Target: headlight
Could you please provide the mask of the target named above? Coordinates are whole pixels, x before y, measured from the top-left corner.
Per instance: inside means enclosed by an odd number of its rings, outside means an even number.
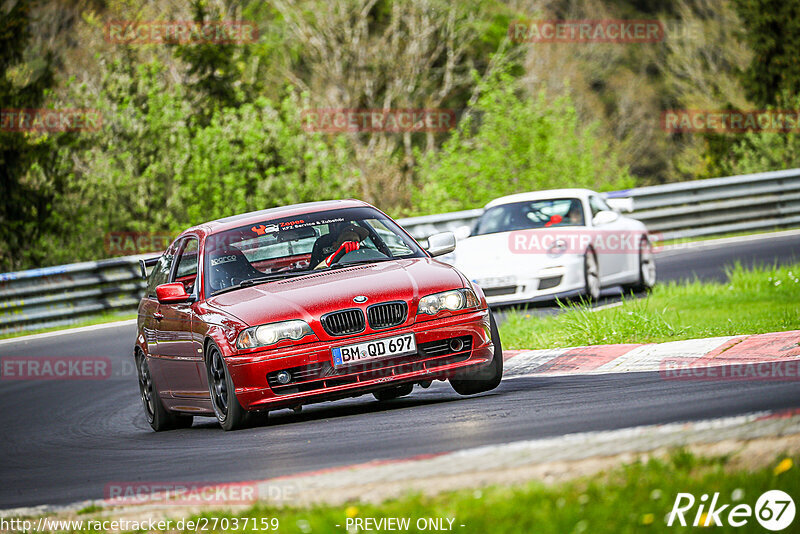
[[[458,310],[478,307],[479,301],[477,297],[473,291],[469,289],[458,289],[434,294],[423,297],[420,301],[418,307],[418,314],[434,315],[443,310],[457,311]]]
[[[238,349],[246,349],[264,346],[271,345],[283,340],[299,340],[308,335],[313,334],[312,330],[306,322],[301,320],[292,320],[288,321],[268,324],[248,328],[242,331],[239,336],[237,342]]]

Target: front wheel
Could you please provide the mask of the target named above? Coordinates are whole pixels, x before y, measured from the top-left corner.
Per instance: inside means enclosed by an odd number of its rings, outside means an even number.
[[[228,431],[243,428],[250,422],[250,414],[241,406],[235,395],[234,385],[225,361],[220,350],[215,344],[211,343],[207,349],[206,364],[210,394],[213,408],[218,421],[224,430]]]
[[[657,276],[656,271],[656,267],[651,243],[646,239],[642,239],[639,248],[639,277],[637,283],[626,286],[625,289],[635,292],[650,292],[655,285]]]
[[[587,299],[591,302],[595,302],[600,298],[601,286],[597,258],[593,250],[589,249],[586,253],[584,259],[584,274],[585,284],[584,293]]]
[[[181,415],[168,412],[164,407],[160,399],[159,393],[150,371],[147,359],[143,353],[137,350],[136,359],[136,363],[141,400],[142,400],[146,418],[152,429],[157,432],[174,429],[191,427],[193,423],[193,416],[189,415]]]
[[[462,395],[470,395],[489,391],[496,388],[500,383],[503,373],[503,359],[502,348],[498,329],[493,315],[490,310],[490,323],[491,339],[494,346],[494,354],[492,362],[486,367],[477,371],[473,371],[459,378],[452,378],[449,380],[451,385],[456,392]]]

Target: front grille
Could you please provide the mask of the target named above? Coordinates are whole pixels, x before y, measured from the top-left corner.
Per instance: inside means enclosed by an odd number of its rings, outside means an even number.
[[[473,340],[470,335],[456,337],[419,344],[417,354],[358,363],[344,368],[336,369],[328,362],[317,362],[303,366],[284,369],[291,374],[291,380],[286,384],[280,384],[277,380],[278,371],[271,372],[266,376],[268,384],[276,394],[283,395],[316,390],[383,377],[389,377],[409,372],[420,371],[463,361],[469,358]],[[462,346],[457,352],[452,349],[450,343],[460,339]]]
[[[330,335],[335,336],[340,336],[358,333],[364,331],[365,327],[364,313],[359,309],[350,309],[328,314],[321,317],[321,323],[326,332]]]
[[[561,284],[562,276],[553,277],[545,278],[541,279],[539,283],[538,288],[540,290],[550,289],[557,286]]]
[[[517,292],[517,286],[504,286],[506,287],[484,288],[483,291],[485,296],[489,297],[513,294]]]
[[[400,325],[405,322],[407,315],[408,308],[405,302],[400,301],[373,305],[367,309],[367,317],[371,328],[376,330],[389,328]]]

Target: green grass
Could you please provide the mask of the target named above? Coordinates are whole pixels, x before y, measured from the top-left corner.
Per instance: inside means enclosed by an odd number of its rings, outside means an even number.
[[[95,504],[91,504],[82,508],[75,513],[78,515],[85,515],[100,512],[104,509],[102,506]]]
[[[563,305],[566,309],[564,313],[548,317],[538,317],[531,313],[517,310],[508,314],[507,319],[500,327],[500,336],[505,349],[533,349],[604,344],[661,342],[686,339],[745,334],[752,334],[800,329],[800,263],[780,268],[765,268],[749,271],[737,265],[728,270],[729,283],[703,283],[699,282],[659,284],[648,297],[641,299],[628,297],[617,307],[596,311],[582,304]]]
[[[279,523],[278,533],[343,533],[347,518],[410,518],[412,527],[405,532],[421,532],[413,526],[418,518],[453,518],[453,532],[489,534],[518,533],[558,534],[583,533],[688,532],[693,527],[666,526],[666,519],[679,492],[693,493],[698,502],[686,516],[690,525],[693,520],[702,494],[720,493],[718,505],[732,503],[722,517],[726,520],[728,511],[736,504],[746,504],[754,508],[759,495],[768,490],[780,489],[796,498],[800,493],[800,478],[797,471],[798,458],[777,457],[771,465],[754,470],[730,470],[725,457],[702,458],[680,449],[668,457],[629,464],[598,475],[549,486],[536,482],[510,487],[492,487],[443,493],[435,496],[411,495],[377,505],[352,503],[341,506],[316,506],[309,508],[278,508],[259,504],[244,513],[210,512],[200,515],[209,519],[238,517],[277,518]],[[764,532],[752,516],[746,525],[737,529],[728,526],[714,528],[715,532]],[[794,527],[800,519],[795,517]]]
[[[108,312],[90,316],[75,323],[68,325],[57,326],[46,328],[36,329],[17,332],[12,332],[0,333],[0,339],[14,338],[23,336],[62,330],[87,326],[97,325],[112,322],[134,319],[137,317],[136,312],[126,312],[122,313],[116,312]]]

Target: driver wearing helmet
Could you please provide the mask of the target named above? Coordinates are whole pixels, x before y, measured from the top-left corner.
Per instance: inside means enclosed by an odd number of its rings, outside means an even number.
[[[346,254],[354,251],[360,249],[360,243],[369,235],[367,230],[360,226],[350,223],[340,222],[330,224],[328,233],[318,238],[313,247],[310,262],[314,269],[318,269],[330,266],[338,261]]]

